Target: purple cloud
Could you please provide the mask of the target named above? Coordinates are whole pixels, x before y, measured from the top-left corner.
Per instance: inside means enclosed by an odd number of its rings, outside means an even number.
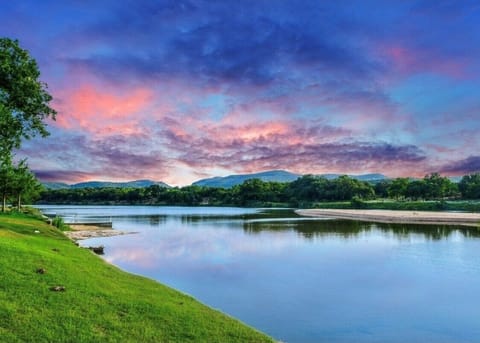
[[[444,173],[462,175],[480,172],[480,156],[469,156],[468,158],[456,161],[444,166],[441,171]]]
[[[278,168],[310,173],[327,172],[355,173],[369,170],[395,176],[422,175],[443,164],[445,173],[454,173],[474,169],[478,143],[475,134],[478,130],[480,63],[479,7],[471,2],[448,2],[423,1],[386,3],[374,0],[365,2],[275,1],[142,0],[61,2],[24,0],[1,5],[0,17],[5,35],[18,38],[39,62],[43,77],[49,84],[59,111],[58,122],[52,124],[53,135],[48,140],[25,145],[22,155],[30,158],[30,165],[39,171],[74,171],[69,178],[94,176],[106,179],[152,178],[174,184],[187,184],[200,175],[204,176]],[[453,153],[458,157],[458,162],[447,164]]]

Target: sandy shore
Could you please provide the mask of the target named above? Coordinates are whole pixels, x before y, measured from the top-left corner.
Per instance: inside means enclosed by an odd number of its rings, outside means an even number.
[[[393,223],[424,224],[462,225],[471,226],[480,226],[480,213],[437,212],[421,211],[404,211],[382,210],[364,210],[330,209],[308,209],[306,210],[297,210],[296,213],[303,216],[330,218],[355,220],[372,222]]]
[[[70,224],[69,226],[73,231],[65,231],[64,234],[68,237],[73,240],[81,240],[90,238],[103,237],[110,237],[119,235],[132,234],[136,232],[129,232],[125,231],[115,230],[111,228],[106,228],[101,226],[91,225],[84,225]]]
[[[101,230],[105,231],[112,230],[112,228],[98,225],[84,224],[68,224],[68,225],[72,230],[73,231],[97,231]]]

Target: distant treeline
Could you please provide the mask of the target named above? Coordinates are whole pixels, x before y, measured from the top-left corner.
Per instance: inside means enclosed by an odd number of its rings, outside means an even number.
[[[182,205],[193,206],[197,205],[270,206],[311,206],[318,202],[351,201],[353,205],[360,207],[363,201],[384,198],[389,198],[399,200],[434,200],[457,199],[480,199],[480,173],[464,176],[458,184],[434,172],[420,180],[414,180],[407,178],[400,178],[372,183],[360,181],[344,175],[332,180],[321,177],[306,175],[290,183],[270,182],[265,182],[258,179],[251,179],[231,188],[218,188],[195,186],[190,186],[179,188],[168,188],[157,185],[141,188],[90,188],[47,190],[42,193],[38,203],[47,204],[135,204],[158,205]]]

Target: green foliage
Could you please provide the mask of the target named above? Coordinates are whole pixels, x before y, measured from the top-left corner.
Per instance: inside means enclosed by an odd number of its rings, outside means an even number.
[[[407,188],[409,183],[409,179],[407,178],[395,178],[390,184],[387,189],[388,196],[397,199],[404,197],[405,197]]]
[[[231,188],[218,188],[195,186],[168,188],[157,185],[153,185],[145,188],[92,188],[47,190],[41,193],[40,203],[65,204],[137,204],[199,206],[203,205],[264,207],[273,206],[313,207],[322,202],[328,202],[327,206],[341,206],[337,208],[368,208],[370,203],[364,204],[369,200],[383,198],[388,194],[393,198],[397,199],[400,207],[405,207],[405,201],[426,200],[436,200],[437,206],[425,205],[430,209],[440,209],[444,207],[444,200],[458,198],[460,194],[457,186],[448,179],[437,174],[431,174],[420,180],[411,180],[407,178],[400,178],[389,181],[381,181],[374,185],[345,176],[331,180],[321,177],[306,175],[290,183],[266,182],[259,179],[251,179]],[[475,174],[464,178],[459,186],[462,194],[476,197],[480,191],[479,175]]]
[[[0,161],[0,194],[2,198],[2,212],[5,212],[8,198],[15,203],[18,210],[21,209],[22,200],[28,200],[33,201],[39,194],[42,187],[28,167],[26,160],[22,160],[17,165],[13,164],[10,158],[6,158]]]
[[[351,201],[351,207],[354,209],[363,209],[367,208],[367,203],[363,201],[358,197],[356,196],[354,196]]]
[[[461,180],[458,186],[459,190],[460,191],[463,198],[468,199],[480,199],[480,173],[474,173],[476,174],[465,175]]]
[[[417,211],[457,211],[476,212],[480,212],[480,202],[450,201],[440,200],[442,201],[394,201],[380,201],[376,200],[370,201],[363,201],[353,200],[349,202],[322,202],[313,204],[313,207],[325,209],[371,209],[394,210]]]
[[[388,189],[390,185],[391,181],[389,180],[383,180],[376,183],[375,182],[374,188],[374,192],[377,198],[387,198],[388,196]]]
[[[345,200],[349,201],[355,196],[362,199],[370,199],[374,197],[373,187],[368,183],[343,176],[335,180],[329,180],[319,177],[305,176],[291,183],[267,182],[257,179],[250,179],[241,184],[228,189],[196,186],[191,186],[180,188],[167,188],[154,185],[144,188],[92,188],[47,190],[42,193],[40,203],[47,203],[66,204],[70,203],[81,204],[139,204],[172,205],[185,205],[189,206],[208,205],[263,206],[274,204],[278,206],[298,206],[303,204],[307,205],[317,201]]]
[[[351,178],[345,175],[332,180],[329,180],[323,177],[319,177],[310,175],[306,175],[290,183],[287,188],[287,194],[292,201],[297,203],[308,202],[351,200],[355,196],[364,199],[369,199],[374,197],[374,190],[371,184]]]
[[[0,215],[0,266],[1,274],[0,297],[0,341],[5,342],[196,342],[272,342],[272,339],[232,318],[205,306],[189,296],[146,278],[129,274],[105,262],[89,251],[76,246],[55,228],[38,220],[20,215]],[[53,286],[64,286],[65,292],[54,292],[49,289]],[[35,272],[41,268],[43,273]]]
[[[55,118],[56,112],[47,105],[53,99],[47,91],[47,85],[39,80],[40,74],[36,61],[30,56],[28,52],[20,47],[18,41],[7,38],[0,38],[0,156],[10,155],[13,148],[19,148],[23,139],[28,139],[38,134],[44,137],[48,135],[44,121],[48,118]]]
[[[440,176],[437,172],[424,176],[423,180],[411,180],[407,178],[398,178],[391,181],[386,189],[389,197],[397,199],[407,199],[415,200],[419,199],[430,200],[440,200],[446,198],[457,197],[459,194],[457,185],[452,182],[447,178]]]
[[[424,177],[425,189],[425,199],[442,199],[446,197],[454,196],[458,193],[458,189],[456,185],[452,183],[449,179],[445,177],[441,177],[438,173],[433,173]]]
[[[70,228],[65,223],[62,217],[56,216],[52,221],[52,225],[61,230],[62,231],[68,231]]]
[[[55,119],[56,112],[48,105],[52,98],[47,91],[47,85],[39,80],[40,74],[36,61],[30,56],[28,52],[20,47],[18,41],[7,38],[0,38],[0,193],[2,200],[2,212],[6,211],[7,197],[14,197],[18,208],[20,209],[22,197],[29,197],[33,199],[40,190],[40,186],[24,161],[19,162],[16,166],[12,163],[13,157],[13,149],[19,148],[23,139],[29,139],[38,134],[44,137],[48,135],[44,121],[48,118]]]

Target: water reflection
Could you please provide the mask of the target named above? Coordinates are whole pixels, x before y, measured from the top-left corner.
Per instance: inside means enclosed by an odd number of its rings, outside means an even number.
[[[345,238],[354,238],[371,231],[378,230],[384,233],[392,233],[396,239],[405,239],[409,237],[413,234],[422,234],[426,239],[433,240],[439,240],[447,238],[457,231],[466,237],[480,237],[480,230],[476,228],[471,228],[463,226],[447,225],[426,225],[382,223],[372,223],[356,221],[342,220],[296,220],[296,217],[291,219],[279,221],[245,221],[243,225],[244,231],[249,234],[256,234],[263,231],[271,231],[276,232],[292,230],[299,233],[303,237],[307,239],[311,239],[333,235]]]
[[[477,296],[480,282],[480,233],[478,229],[452,226],[388,224],[376,224],[343,220],[320,220],[299,217],[291,210],[238,209],[180,208],[131,208],[119,210],[106,208],[105,212],[113,217],[114,228],[139,232],[139,234],[84,241],[84,245],[102,244],[106,247],[104,258],[126,270],[153,278],[192,295],[201,301],[240,319],[282,341],[291,342],[480,342],[480,303]],[[88,210],[81,208],[82,214],[89,214]]]

